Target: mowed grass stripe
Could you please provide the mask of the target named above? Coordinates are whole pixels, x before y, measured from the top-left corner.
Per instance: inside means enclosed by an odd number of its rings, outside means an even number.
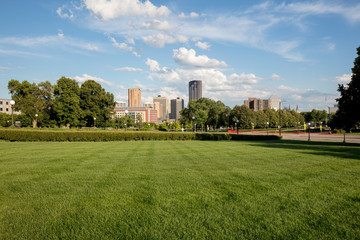
[[[164,142],[150,141],[146,142],[67,143],[10,143],[0,142],[0,147],[7,150],[0,158],[0,235],[1,239],[75,238],[96,239],[176,239],[180,238],[211,239],[266,239],[270,238],[303,239],[356,239],[360,234],[358,226],[360,218],[360,162],[360,149],[356,147],[273,141],[269,142],[228,142],[178,141]]]

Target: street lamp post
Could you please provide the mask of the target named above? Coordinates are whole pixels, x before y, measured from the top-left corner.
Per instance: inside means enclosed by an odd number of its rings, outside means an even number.
[[[281,137],[281,100],[279,103],[279,134]]]
[[[308,141],[310,141],[310,123],[308,123]]]
[[[13,115],[15,102],[14,100],[10,100],[10,102],[12,113],[12,128],[14,128],[14,119]]]
[[[239,123],[238,125],[239,121],[240,120],[236,120],[236,123],[235,124],[237,128],[237,136],[239,133]]]
[[[255,123],[251,122],[252,128],[251,132],[253,133],[254,128],[254,124]]]
[[[192,116],[193,128],[193,132],[195,132],[196,124],[194,125],[195,116]],[[194,126],[195,126],[195,127],[194,128]]]
[[[266,122],[267,128],[267,136],[268,134],[269,122]]]
[[[125,131],[127,131],[127,118],[128,110],[125,110],[125,117],[126,115],[125,122]]]
[[[94,117],[94,130],[96,127],[96,117]]]
[[[227,127],[229,131],[229,121],[230,123],[229,118],[229,114],[226,115],[226,116],[228,119],[228,126]]]
[[[36,126],[35,127],[39,126],[38,125],[38,121],[37,120],[38,114],[35,114],[36,120]]]

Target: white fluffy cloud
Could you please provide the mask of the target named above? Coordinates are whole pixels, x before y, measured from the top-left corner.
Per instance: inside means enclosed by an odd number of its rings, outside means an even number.
[[[162,6],[158,7],[154,5],[148,0],[144,2],[137,0],[121,0],[123,1],[115,0],[84,0],[84,3],[87,9],[88,9],[98,16],[99,16],[104,20],[108,20],[123,16],[140,16],[157,17],[166,16],[170,14],[170,10],[166,6]]]
[[[123,68],[118,68],[114,69],[115,71],[126,72],[139,72],[144,71],[140,68],[126,67],[121,67]]]
[[[119,43],[112,37],[110,37],[110,39],[113,43],[113,46],[121,50],[132,52],[135,56],[139,57],[140,56],[136,51],[134,47],[130,46],[126,43]],[[132,44],[131,38],[130,40],[130,44]],[[129,43],[129,38],[128,41]]]
[[[146,29],[160,30],[164,30],[164,31],[173,29],[176,27],[172,25],[167,21],[152,20],[154,21],[147,22],[142,24],[142,27]]]
[[[164,34],[160,33],[155,35],[146,36],[142,38],[145,43],[153,47],[159,48],[163,48],[165,45],[166,44],[180,43],[184,43],[188,41],[188,38],[184,36],[180,35],[176,37],[174,37]]]
[[[148,58],[146,62],[146,65],[148,65],[151,71],[154,72],[159,72],[161,70],[160,67],[159,63],[155,60]]]
[[[66,10],[69,12],[64,12],[65,8],[65,6],[61,6],[63,7],[59,7],[56,12],[60,17],[65,19],[66,18],[72,19],[74,16],[72,10],[70,9]]]
[[[193,49],[179,48],[181,49],[174,49],[173,52],[173,58],[175,62],[182,66],[193,67],[211,68],[218,67],[226,67],[227,65],[224,61],[220,61],[215,59],[211,59],[207,56],[206,55],[202,55],[196,56],[196,51]]]
[[[350,82],[351,80],[352,74],[344,74],[340,76],[336,76],[335,78],[335,82],[339,83],[340,84],[346,84]]]
[[[230,75],[229,79],[233,82],[235,82],[247,84],[255,84],[259,82],[259,81],[263,79],[263,78],[258,77],[254,74],[248,74],[242,73],[239,75],[235,73],[231,75]]]
[[[273,73],[271,77],[272,80],[281,80],[282,79],[281,76],[280,76],[277,74]]]
[[[211,46],[210,44],[206,42],[202,42],[198,41],[195,45],[199,48],[204,50],[208,50]]]
[[[180,15],[179,13],[179,17],[182,18],[195,18],[199,17],[199,14],[194,12],[192,12],[188,15],[186,15],[183,11]]]
[[[101,78],[92,76],[87,74],[83,74],[82,76],[76,76],[72,79],[74,79],[78,82],[85,82],[87,80],[93,80],[101,84],[105,84],[109,86],[113,86],[113,83],[105,80]]]

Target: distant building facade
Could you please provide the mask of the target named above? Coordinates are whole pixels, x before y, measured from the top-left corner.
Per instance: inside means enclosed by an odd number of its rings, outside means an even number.
[[[328,107],[328,113],[331,114],[336,113],[338,109],[338,105],[336,104],[332,107]]]
[[[156,110],[159,110],[158,119],[159,123],[160,122],[168,121],[169,119],[170,108],[170,104],[169,99],[160,95],[156,96],[158,97],[153,97],[153,103]]]
[[[119,108],[115,107],[113,117],[120,118],[126,115],[125,111],[127,110],[128,111],[127,115],[135,120],[138,115],[142,116],[141,117],[141,121],[144,122],[151,122],[156,124],[157,122],[157,111],[153,109],[146,107],[121,107]]]
[[[176,99],[172,99],[171,102],[171,108],[170,119],[174,119],[175,121],[179,121],[180,119],[180,112],[184,107],[184,99],[180,99],[179,97]]]
[[[144,103],[144,107],[148,107],[154,109],[154,103]]]
[[[202,81],[200,80],[194,80],[189,82],[189,102],[193,100],[197,100],[201,98],[202,98]]]
[[[141,92],[140,88],[132,88],[128,89],[128,107],[141,107]]]
[[[272,109],[279,110],[281,107],[281,100],[278,96],[274,95],[272,95],[269,100],[269,107]]]
[[[126,102],[116,102],[115,105],[116,108],[126,107]]]
[[[255,111],[263,110],[269,108],[271,108],[277,110],[281,107],[281,99],[279,99],[276,95],[272,95],[269,99],[250,98],[249,99],[244,101],[244,105],[248,106],[249,108],[254,110]]]
[[[10,103],[11,99],[0,99],[0,111],[1,113],[12,114],[13,112],[13,111],[12,107]],[[19,111],[14,111],[14,114],[21,114],[21,112]]]

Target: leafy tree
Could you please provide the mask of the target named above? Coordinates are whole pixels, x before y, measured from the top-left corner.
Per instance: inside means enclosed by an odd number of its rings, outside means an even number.
[[[258,128],[262,128],[264,127],[264,123],[267,122],[268,122],[268,116],[266,115],[264,111],[257,111],[256,114],[255,118],[254,127]]]
[[[302,112],[301,114],[303,117],[305,122],[309,122],[320,123],[324,121],[327,117],[327,114],[325,110],[318,110],[314,109],[310,112]]]
[[[12,119],[10,114],[2,113],[0,111],[0,126],[3,127],[7,127],[11,126],[12,122]]]
[[[143,122],[141,114],[138,113],[135,118],[135,123],[138,128],[141,128],[142,126],[142,120]]]
[[[239,120],[238,127],[241,128],[252,128],[252,124],[250,123],[254,123],[256,119],[255,114],[255,112],[246,106],[244,105],[240,106],[236,105],[232,110],[230,113],[230,120],[233,126],[237,120]]]
[[[110,120],[110,116],[112,109],[114,105],[114,98],[113,94],[107,92],[102,88],[100,84],[99,84],[93,80],[87,80],[81,85],[80,92],[80,107],[82,110],[82,118],[85,125],[89,127],[93,125],[94,117],[96,117],[97,126],[104,127],[108,124]]]
[[[180,121],[183,124],[195,124],[199,127],[205,127],[207,130],[206,126],[211,126],[214,128],[227,125],[227,115],[228,117],[231,109],[227,107],[220,101],[216,101],[206,98],[202,98],[198,100],[194,100],[190,102],[188,108],[184,108],[181,112],[181,116]],[[195,118],[194,120],[192,119],[193,115]]]
[[[264,110],[264,112],[266,116],[267,120],[266,122],[269,122],[269,126],[273,128],[277,127],[280,123],[279,118],[279,112],[278,112],[273,109],[268,108]],[[283,111],[282,109],[281,111]]]
[[[161,131],[167,131],[168,127],[166,122],[164,122],[162,123],[157,125],[157,129]]]
[[[357,49],[357,56],[354,61],[354,66],[352,69],[352,74],[351,81],[345,86],[339,83],[338,90],[341,96],[337,100],[339,108],[336,114],[336,119],[337,119],[336,123],[337,127],[344,127],[347,132],[353,127],[360,122],[360,110],[359,112],[360,106],[360,46]]]
[[[59,126],[64,125],[68,127],[73,126],[79,126],[81,117],[80,98],[80,89],[77,82],[71,78],[62,77],[58,79],[54,91],[54,98],[53,111],[56,119]]]
[[[45,119],[49,120],[50,116],[49,116],[52,103],[53,86],[48,82],[43,82],[39,84],[33,83],[32,84],[27,81],[20,82],[13,79],[8,82],[8,88],[12,97],[15,102],[15,109],[20,111],[28,118],[32,121],[33,127],[37,127],[37,121],[42,121]],[[39,115],[36,118],[35,114]]]

